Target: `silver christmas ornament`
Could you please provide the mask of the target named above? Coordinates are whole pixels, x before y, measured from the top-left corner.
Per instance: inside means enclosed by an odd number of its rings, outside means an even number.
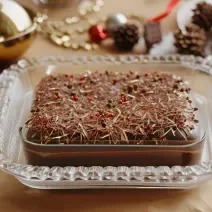
[[[117,14],[113,14],[108,17],[106,21],[106,29],[109,35],[112,36],[114,30],[119,27],[127,23],[127,19],[125,15],[121,13],[115,13]]]

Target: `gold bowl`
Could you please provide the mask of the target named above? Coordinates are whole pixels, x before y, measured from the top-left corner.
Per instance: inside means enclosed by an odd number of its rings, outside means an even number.
[[[23,7],[14,1],[8,0],[0,0],[0,61],[7,61],[12,60],[20,56],[28,49],[31,44],[36,33],[37,24],[34,20],[36,13],[29,8]]]

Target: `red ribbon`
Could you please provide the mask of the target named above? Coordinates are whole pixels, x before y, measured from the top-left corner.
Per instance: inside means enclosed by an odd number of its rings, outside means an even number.
[[[167,6],[166,10],[161,14],[156,16],[149,19],[147,20],[150,22],[157,22],[168,16],[172,11],[175,6],[176,6],[179,1],[180,0],[170,0],[170,1]]]

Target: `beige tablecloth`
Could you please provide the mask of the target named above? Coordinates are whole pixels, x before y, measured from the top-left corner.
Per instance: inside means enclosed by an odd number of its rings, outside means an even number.
[[[79,212],[87,211],[92,212],[123,212],[127,211],[132,212],[195,212],[208,212],[212,211],[212,203],[211,199],[212,187],[212,182],[203,185],[199,188],[191,190],[180,191],[174,190],[81,190],[53,191],[37,190],[29,188],[21,184],[13,177],[1,171],[0,172],[0,212],[48,212],[58,211]],[[114,12],[132,12],[142,14],[147,17],[150,17],[164,10],[165,5],[167,4],[168,0],[105,0],[105,5],[101,13],[106,14]],[[103,54],[114,53],[100,48],[97,52],[72,51],[67,49],[62,49],[55,46],[38,35],[36,40],[28,51],[23,55],[26,57],[46,55],[74,55],[97,54]],[[169,17],[162,22],[163,33],[171,31],[176,28],[175,16],[177,12],[173,12]],[[68,15],[72,15],[73,11],[67,8],[65,9],[50,10],[50,16],[57,18],[62,18]],[[19,1],[29,5],[34,6],[29,0],[19,0]]]

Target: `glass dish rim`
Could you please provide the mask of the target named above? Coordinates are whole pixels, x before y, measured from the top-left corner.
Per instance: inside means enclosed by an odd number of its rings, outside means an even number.
[[[212,175],[212,161],[202,162],[196,165],[183,167],[179,166],[170,167],[166,166],[160,167],[147,166],[139,167],[125,167],[127,166],[115,167],[58,167],[34,166],[27,164],[21,164],[14,161],[3,153],[0,148],[0,168],[5,171],[15,176],[19,179],[28,181],[31,180],[41,182],[52,180],[53,181],[70,181],[70,183],[76,181],[90,181],[94,180],[93,175],[95,172],[104,183],[103,175],[107,176],[109,172],[117,175],[118,179],[119,180],[130,182],[135,178],[134,174],[135,172],[143,176],[157,177],[157,183],[164,182],[162,178],[165,176],[171,176],[175,177],[184,176],[185,178],[184,183],[188,182],[186,177],[193,177],[197,180],[198,177],[204,177]],[[8,91],[12,91],[14,82],[18,78],[20,73],[24,72],[37,67],[51,65],[69,65],[91,64],[95,63],[100,64],[120,64],[120,65],[133,63],[144,64],[160,63],[163,64],[174,64],[183,65],[187,67],[192,67],[192,69],[197,69],[212,75],[212,56],[208,56],[207,58],[196,57],[189,55],[185,56],[179,55],[155,56],[143,55],[123,55],[117,56],[107,55],[105,56],[54,56],[34,57],[32,58],[19,60],[16,64],[12,65],[0,75],[0,88]],[[0,127],[2,119],[7,112],[5,110],[7,105],[3,102],[5,107],[0,108]],[[174,181],[167,182],[167,186],[173,183],[183,183],[179,180],[172,182]],[[148,179],[144,179],[143,183],[149,185]],[[7,99],[7,94],[3,94],[3,100]],[[111,178],[112,183],[117,181],[117,179]],[[67,178],[67,174],[71,175],[71,179]],[[43,174],[45,169],[45,171],[48,175]],[[2,83],[5,81],[9,83]],[[126,174],[128,177],[126,180]]]
[[[187,140],[190,141],[197,141],[195,142],[190,144],[180,145],[145,145],[121,144],[115,145],[117,144],[112,145],[108,144],[67,144],[63,145],[57,144],[40,144],[32,142],[26,139],[23,134],[23,127],[20,127],[19,130],[19,134],[22,141],[33,146],[40,147],[89,147],[105,147],[109,148],[124,147],[132,148],[135,147],[144,149],[147,148],[156,148],[154,149],[163,148],[184,148],[191,147],[195,145],[197,145],[203,142],[206,137],[206,133],[205,131],[203,135],[200,139],[192,140]],[[173,139],[172,141],[174,141]]]

